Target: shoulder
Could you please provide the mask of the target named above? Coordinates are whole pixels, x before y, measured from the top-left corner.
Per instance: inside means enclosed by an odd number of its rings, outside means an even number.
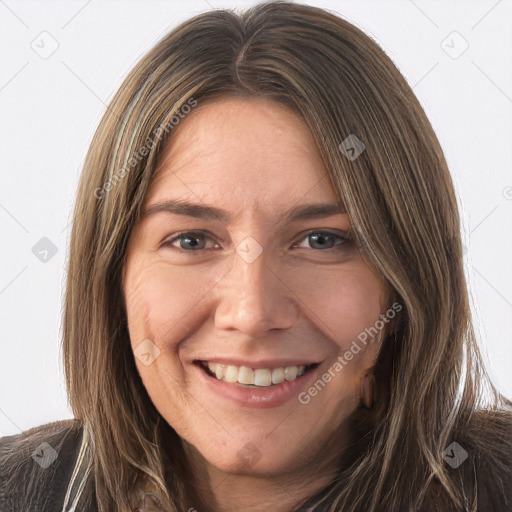
[[[479,512],[503,512],[512,510],[512,410],[480,410],[475,413],[472,421],[467,427],[461,439],[466,441],[474,461],[474,470],[476,474],[476,489]]]
[[[28,429],[18,434],[0,437],[0,510],[4,511],[25,510],[58,510],[63,501],[69,479],[77,457],[83,432],[82,423],[76,419],[69,419],[49,423]]]
[[[470,511],[471,502],[476,501],[478,512],[504,512],[512,510],[512,411],[507,409],[495,410],[486,410],[482,409],[474,412],[469,422],[456,428],[453,433],[453,437],[443,456],[448,465],[447,470],[455,473],[454,477],[456,481],[460,481],[467,499],[466,505]],[[452,455],[456,456],[460,459],[454,462]]]
[[[474,412],[469,422],[454,429],[442,456],[447,471],[451,479],[460,489],[464,496],[464,508],[457,510],[485,512],[512,512],[512,412],[505,410],[479,410]],[[447,512],[456,510],[445,488],[435,476],[429,487],[421,508],[422,512]],[[473,503],[477,503],[477,509],[472,508]]]

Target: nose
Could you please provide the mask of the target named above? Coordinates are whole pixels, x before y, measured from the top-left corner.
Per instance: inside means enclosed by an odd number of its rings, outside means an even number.
[[[215,316],[215,324],[218,329],[229,330],[237,330],[252,338],[257,338],[262,336],[272,329],[287,329],[294,325],[298,312],[296,292],[278,267],[274,260],[270,260],[264,250],[254,261],[246,260],[237,253],[233,255],[233,267],[224,277],[217,288],[218,300]]]

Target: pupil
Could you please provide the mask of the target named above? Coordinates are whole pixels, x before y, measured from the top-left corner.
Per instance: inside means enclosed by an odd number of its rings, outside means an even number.
[[[183,242],[184,244],[188,244],[192,246],[192,247],[196,247],[199,245],[201,245],[197,242],[197,238],[193,237],[187,236],[183,238]],[[183,243],[182,245],[183,248]]]
[[[328,235],[326,236],[319,234],[313,234],[315,235],[311,235],[311,237],[313,240],[313,244],[320,242],[319,247],[321,248],[325,248],[325,243],[324,243],[326,239],[331,238],[332,240],[332,235]]]

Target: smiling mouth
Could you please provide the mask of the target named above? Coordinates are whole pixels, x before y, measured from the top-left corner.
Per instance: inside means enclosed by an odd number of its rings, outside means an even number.
[[[272,387],[287,382],[292,382],[317,367],[319,363],[307,365],[292,366],[271,368],[259,368],[255,369],[245,366],[237,366],[205,361],[195,361],[195,364],[199,365],[206,374],[223,382],[249,388]]]

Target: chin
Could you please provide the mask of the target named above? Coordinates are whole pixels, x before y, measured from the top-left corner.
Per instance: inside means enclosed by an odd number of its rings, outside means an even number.
[[[208,439],[208,446],[203,450],[198,450],[202,457],[213,467],[222,472],[233,474],[268,478],[269,475],[275,476],[282,475],[295,471],[306,462],[304,458],[304,451],[299,444],[294,451],[288,442],[283,442],[278,446],[268,443],[264,444],[252,441],[248,441],[238,449],[234,449],[232,440],[228,444],[228,450],[211,449],[217,444]]]

